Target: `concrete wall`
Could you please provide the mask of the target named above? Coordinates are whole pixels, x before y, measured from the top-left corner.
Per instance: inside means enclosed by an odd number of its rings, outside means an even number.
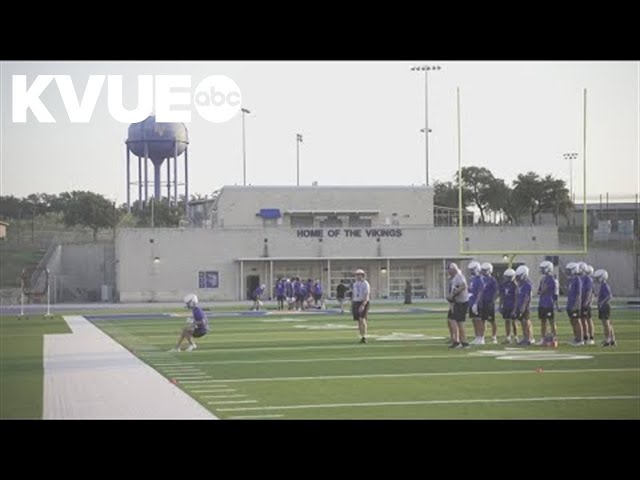
[[[380,210],[379,214],[373,218],[373,223],[383,225],[395,218],[402,225],[433,225],[433,188],[424,186],[407,187],[401,186],[364,187],[328,186],[277,187],[262,186],[225,186],[219,194],[216,227],[250,226],[262,226],[263,218],[255,216],[261,209],[276,208],[283,212],[293,210],[321,210],[325,211],[366,210]],[[284,222],[289,222],[287,217]]]
[[[408,260],[422,259],[426,270],[425,276],[432,278],[440,275],[441,258],[459,258],[458,228],[412,227],[391,227],[382,230],[395,231],[395,236],[367,236],[367,230],[381,230],[360,228],[360,236],[348,236],[343,228],[333,237],[329,236],[329,229],[321,229],[322,239],[300,236],[301,229],[282,227],[275,229],[253,228],[195,229],[121,229],[116,240],[117,283],[121,301],[167,301],[179,299],[188,292],[195,291],[205,300],[236,300],[243,294],[245,278],[251,274],[259,274],[262,281],[269,279],[269,262],[285,258],[305,258],[296,262],[312,269],[307,273],[316,279],[322,277],[327,257],[333,263],[341,261],[378,271],[386,262],[386,257],[403,257]],[[542,249],[553,250],[558,248],[557,230],[552,228],[508,227],[465,228],[466,249],[495,249],[497,245],[503,245],[505,249],[541,249],[541,254],[528,259],[534,266],[545,257]],[[220,286],[215,289],[198,289],[198,271],[215,271],[219,272]],[[502,254],[479,258],[483,261],[503,262]],[[433,257],[437,263],[438,275],[431,272],[435,267],[424,257]],[[247,259],[243,264],[243,285],[240,284],[240,258]],[[382,295],[387,285],[375,288]]]
[[[109,285],[112,293],[115,286],[115,249],[113,243],[92,243],[90,244],[71,244],[59,245],[55,254],[51,256],[47,264],[51,274],[50,279],[52,290],[52,301],[61,302],[96,301],[102,301],[102,285]],[[114,300],[112,295],[110,300]]]

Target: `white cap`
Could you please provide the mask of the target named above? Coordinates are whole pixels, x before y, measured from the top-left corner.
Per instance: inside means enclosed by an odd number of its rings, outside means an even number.
[[[360,274],[365,275],[366,275],[364,271],[361,269],[357,269],[355,272],[356,275]]]

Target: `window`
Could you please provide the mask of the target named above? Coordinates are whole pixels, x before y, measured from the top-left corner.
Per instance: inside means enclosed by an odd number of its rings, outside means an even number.
[[[426,276],[425,266],[415,266],[407,266],[397,267],[391,266],[390,279],[390,290],[389,294],[390,298],[403,298],[406,284],[406,280],[410,282],[412,287],[412,298],[425,298],[426,296],[425,282]]]
[[[291,215],[291,227],[302,228],[311,228],[314,226],[313,217],[309,215]]]
[[[349,227],[371,227],[372,223],[370,218],[363,218],[358,215],[353,215],[349,216]]]
[[[338,228],[342,227],[343,223],[341,219],[336,216],[328,216],[328,217],[320,222],[320,227],[325,228]]]

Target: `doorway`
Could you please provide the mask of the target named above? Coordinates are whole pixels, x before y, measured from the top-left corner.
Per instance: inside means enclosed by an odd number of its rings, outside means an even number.
[[[251,299],[252,295],[255,290],[260,284],[260,276],[258,275],[248,275],[246,278],[246,299]]]

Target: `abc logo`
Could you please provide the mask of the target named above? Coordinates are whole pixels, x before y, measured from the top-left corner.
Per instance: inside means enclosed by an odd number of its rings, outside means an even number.
[[[223,75],[214,75],[203,79],[198,85],[194,97],[194,102],[197,110],[202,117],[211,122],[216,123],[222,123],[227,121],[234,117],[241,107],[242,99],[240,89],[236,83],[228,77]]]

